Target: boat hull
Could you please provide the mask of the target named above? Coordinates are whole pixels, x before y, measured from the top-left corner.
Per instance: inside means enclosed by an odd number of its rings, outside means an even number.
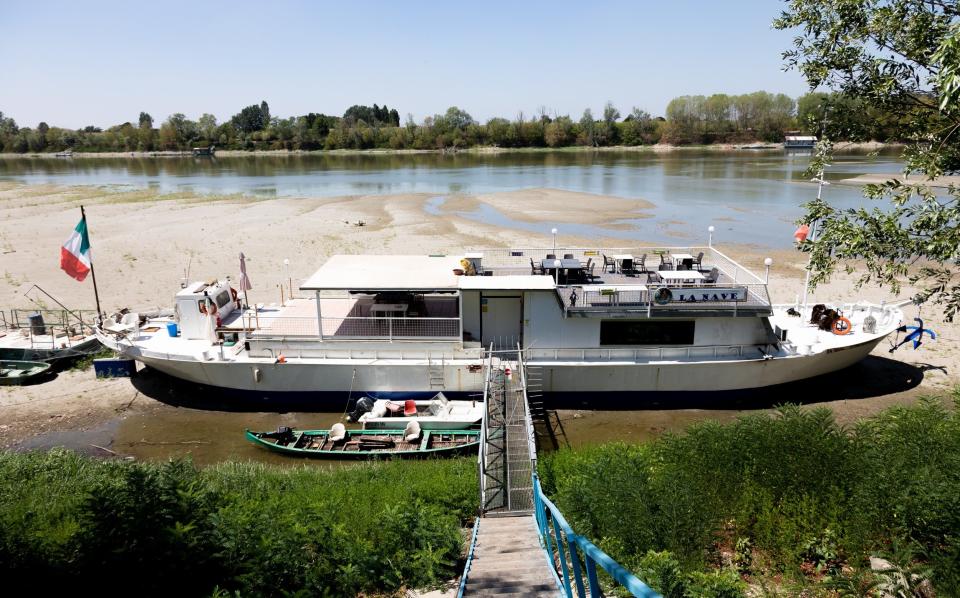
[[[91,337],[70,347],[59,349],[51,349],[31,347],[26,348],[18,347],[0,346],[0,360],[39,361],[50,363],[53,367],[61,367],[69,364],[74,361],[96,353],[102,349],[99,339]]]
[[[606,405],[623,407],[638,406],[644,402],[710,403],[710,398],[748,397],[766,393],[783,385],[844,369],[866,357],[882,341],[882,336],[815,354],[765,358],[758,353],[756,358],[703,361],[620,362],[607,360],[585,361],[534,360],[526,363],[530,371],[539,371],[544,399],[550,401],[579,403],[586,399],[595,404],[601,397]],[[475,399],[483,395],[483,373],[469,371],[472,361],[448,362],[444,365],[444,387],[431,387],[428,364],[410,361],[370,360],[359,363],[290,359],[286,363],[206,362],[156,358],[123,351],[130,356],[157,370],[174,377],[217,389],[231,399],[293,403],[310,407],[334,407],[342,409],[346,401],[364,396],[389,400],[429,399],[441,390],[450,398]]]
[[[6,360],[0,362],[0,386],[8,386],[29,384],[43,379],[50,373],[51,365],[43,362],[23,361]]]
[[[365,451],[355,450],[313,450],[291,447],[269,442],[260,436],[264,434],[247,430],[245,433],[247,440],[270,451],[285,455],[306,458],[338,460],[365,460],[387,458],[397,458],[406,459],[456,456],[479,451],[480,431],[463,431],[457,435],[468,436],[473,440],[455,446],[434,448],[429,446],[429,437],[425,438],[422,444],[408,450],[371,450]],[[349,431],[350,437],[375,436],[384,435],[383,431],[373,432],[365,430],[361,431]],[[302,434],[325,438],[327,432],[323,430],[307,430]],[[399,441],[403,442],[403,431],[388,434],[397,437]]]

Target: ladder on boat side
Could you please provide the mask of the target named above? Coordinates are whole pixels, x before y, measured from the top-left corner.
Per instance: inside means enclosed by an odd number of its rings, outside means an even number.
[[[441,391],[446,387],[444,361],[442,354],[438,363],[434,360],[428,352],[427,358],[428,364],[428,377],[429,387],[432,392],[434,390]]]

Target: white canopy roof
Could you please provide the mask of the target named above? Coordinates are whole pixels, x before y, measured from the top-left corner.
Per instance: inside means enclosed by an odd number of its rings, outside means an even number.
[[[461,268],[460,262],[461,256],[383,255],[334,255],[299,288],[306,290],[457,290],[460,277],[454,274],[454,269]]]
[[[552,290],[556,286],[553,277],[541,275],[505,275],[501,276],[459,276],[459,289],[464,290]]]

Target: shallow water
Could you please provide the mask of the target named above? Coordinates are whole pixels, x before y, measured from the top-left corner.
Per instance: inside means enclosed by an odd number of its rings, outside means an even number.
[[[343,418],[345,411],[287,411],[277,404],[249,406],[237,403],[228,396],[214,399],[208,389],[177,380],[150,369],[142,369],[130,383],[140,394],[130,410],[88,429],[42,434],[15,446],[15,450],[45,449],[60,446],[96,456],[129,456],[139,460],[160,461],[189,454],[197,464],[206,465],[228,460],[255,461],[284,465],[307,465],[317,467],[339,467],[354,461],[305,460],[276,454],[249,443],[243,434],[246,428],[263,432],[283,425],[299,429],[328,429]],[[616,405],[596,403],[601,397],[587,397],[585,404],[547,410],[547,419],[537,420],[538,446],[540,451],[617,441],[632,443],[646,442],[668,432],[681,432],[695,422],[707,420],[727,422],[747,413],[766,412],[781,403],[816,404],[827,399],[839,422],[847,423],[891,405],[920,384],[924,376],[923,369],[884,357],[871,356],[848,369],[808,381],[781,387],[757,397],[738,399],[724,398],[695,403]]]
[[[801,213],[800,204],[815,197],[816,188],[804,175],[810,155],[777,151],[746,151],[728,152],[691,150],[663,153],[629,151],[617,152],[524,152],[495,154],[307,155],[206,158],[13,158],[0,160],[0,178],[34,184],[91,185],[221,194],[244,193],[268,199],[275,197],[324,197],[365,194],[427,193],[442,197],[453,194],[475,194],[545,187],[648,200],[656,204],[652,218],[634,219],[624,215],[633,230],[614,230],[578,225],[562,225],[560,233],[598,235],[656,242],[680,241],[702,242],[707,226],[714,225],[722,242],[751,243],[769,247],[787,247],[792,242],[793,222]],[[827,178],[837,180],[873,172],[897,173],[901,167],[895,150],[873,156],[861,153],[838,154]],[[486,206],[463,216],[480,221],[523,230],[547,233],[553,225],[524,223]],[[861,206],[865,201],[859,187],[832,185],[826,197],[838,207]],[[442,199],[430,206],[439,213]]]

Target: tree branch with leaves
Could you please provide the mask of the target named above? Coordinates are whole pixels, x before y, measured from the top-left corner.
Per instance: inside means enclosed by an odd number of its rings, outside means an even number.
[[[783,53],[786,69],[799,69],[812,89],[823,87],[859,102],[835,104],[822,127],[826,137],[850,136],[836,125],[851,120],[841,111],[850,106],[875,108],[898,115],[905,130],[904,175],[864,189],[865,196],[876,202],[874,206],[838,210],[822,199],[805,204],[804,224],[817,223],[818,236],[801,244],[800,249],[810,253],[811,286],[828,280],[841,261],[846,272],[856,272],[855,263],[862,264],[857,284],[876,283],[898,293],[906,282],[916,287],[915,302],[941,305],[948,322],[960,311],[960,187],[936,184],[936,178],[960,172],[960,8],[956,1],[884,0],[790,0],[773,27],[798,31],[792,49]],[[820,145],[809,170],[815,174],[828,163],[831,147],[828,141]]]

